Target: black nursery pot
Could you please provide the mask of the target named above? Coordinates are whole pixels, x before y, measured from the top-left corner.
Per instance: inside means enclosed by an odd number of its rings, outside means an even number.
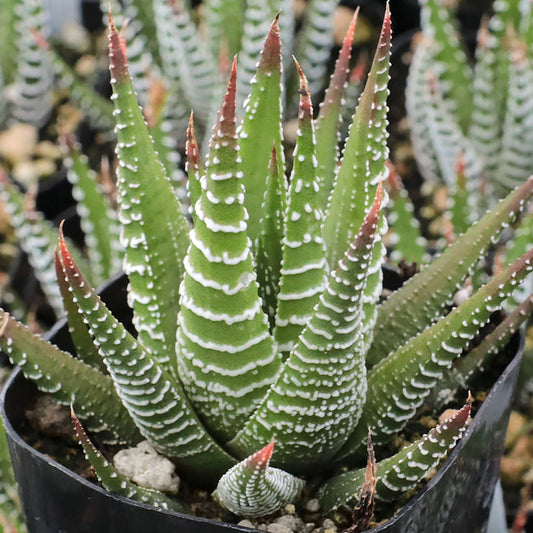
[[[24,418],[24,411],[30,404],[36,389],[33,384],[25,379],[20,371],[16,370],[9,379],[0,398],[1,415],[5,425],[11,455],[29,532],[34,533],[166,533],[173,531],[184,533],[202,533],[232,531],[250,532],[256,531],[234,525],[158,509],[114,495],[75,474],[63,466],[29,446],[17,432]],[[523,335],[513,337],[511,345],[515,355],[493,387],[461,440],[437,473],[417,495],[388,522],[369,531],[376,533],[481,533],[485,531],[503,449],[511,402],[524,346]],[[131,316],[123,312],[126,287],[125,276],[112,279],[102,290],[101,296],[118,318],[131,324]],[[47,334],[51,340],[66,350],[71,347],[65,322],[61,321]],[[385,271],[385,279],[391,279],[391,273]]]

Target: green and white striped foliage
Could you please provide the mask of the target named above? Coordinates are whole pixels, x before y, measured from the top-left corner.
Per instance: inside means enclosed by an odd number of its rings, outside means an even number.
[[[247,213],[244,207],[244,193],[238,153],[235,113],[236,79],[236,61],[234,61],[230,79],[217,124],[214,128],[204,185],[194,207],[195,225],[190,234],[190,246],[184,261],[185,273],[180,290],[180,306],[176,350],[178,361],[178,373],[188,397],[210,432],[223,440],[230,440],[259,404],[279,370],[280,360],[269,332],[268,322],[259,298],[251,251],[251,242],[246,232]]]
[[[307,78],[311,96],[314,100],[323,88],[323,80],[326,74],[330,55],[330,51],[333,44],[333,36],[331,29],[333,22],[334,11],[337,5],[336,0],[312,0],[306,8],[303,27],[296,39],[294,56],[300,59],[300,65]],[[290,104],[295,107],[297,103],[295,98],[291,98]],[[292,84],[296,85],[297,78],[294,72]]]
[[[469,181],[474,181],[472,192],[478,193],[481,178],[487,183],[485,198],[474,199],[476,205],[493,205],[495,200],[527,179],[533,156],[530,139],[533,114],[531,99],[533,68],[531,64],[531,29],[533,15],[525,2],[506,0],[494,2],[494,12],[487,24],[482,24],[479,33],[473,77],[453,24],[449,9],[443,0],[424,0],[422,8],[422,23],[424,38],[415,51],[407,83],[406,104],[415,154],[421,172],[425,179],[442,180],[447,184],[452,183],[458,153],[464,153]],[[428,75],[437,81],[428,83]]]
[[[345,100],[345,91],[351,88],[347,81],[347,77],[358,13],[357,9],[353,16],[338,57],[324,99],[320,104],[320,109],[315,128],[316,144],[316,156],[318,161],[317,174],[319,181],[319,200],[321,206],[326,206],[335,181],[336,168],[340,158],[339,143],[347,137],[347,131],[345,136],[340,136],[341,130],[339,126],[343,120],[343,107],[347,107],[346,100],[349,101],[349,123],[353,122],[353,102],[357,101],[356,95],[351,95]],[[357,95],[362,91],[362,86]]]
[[[527,178],[533,165],[533,151],[530,146],[533,141],[533,135],[531,127],[533,123],[533,69],[530,58],[527,53],[526,42],[516,40],[512,43],[508,79],[508,100],[504,119],[499,164],[495,173],[493,185],[501,191],[505,191],[516,187]]]
[[[425,36],[419,40],[414,51],[407,80],[405,96],[406,100],[406,108],[413,147],[416,157],[417,165],[424,179],[436,182],[440,181],[440,173],[436,150],[432,142],[430,131],[431,125],[427,119],[428,111],[431,105],[430,93],[428,89],[428,74],[433,66],[435,53],[433,40]]]
[[[112,104],[106,99],[92,89],[87,83],[80,79],[70,66],[63,60],[64,59],[51,48],[49,54],[51,63],[54,70],[55,78],[58,87],[69,91],[69,99],[76,105],[87,118],[91,126],[96,129],[104,132],[108,132],[112,131],[114,124]]]
[[[361,418],[355,430],[346,442],[340,453],[340,458],[347,460],[357,452],[365,441],[368,427],[371,428],[374,442],[382,444],[388,441],[391,435],[401,430],[413,416],[423,400],[442,377],[444,372],[463,351],[479,329],[489,320],[491,313],[499,309],[504,301],[523,278],[533,270],[533,248],[493,278],[467,300],[445,317],[410,340],[383,360],[370,371],[368,378],[368,394]]]
[[[321,234],[323,218],[320,202],[320,186],[317,175],[318,162],[316,156],[316,144],[311,97],[305,76],[299,65],[297,65],[300,77],[300,93],[301,97],[298,124],[297,138],[284,223],[284,236],[282,240],[282,260],[280,273],[276,325],[274,335],[280,352],[288,352],[293,349],[303,328],[313,316],[315,305],[324,289],[326,272],[325,245]]]
[[[86,456],[99,480],[106,489],[115,494],[139,501],[163,509],[168,509],[180,512],[185,512],[189,511],[187,506],[169,497],[157,490],[141,486],[133,482],[128,478],[116,470],[113,466],[95,447],[90,440],[79,420],[71,407],[71,415],[76,434]]]
[[[270,514],[278,510],[281,505],[294,501],[302,491],[306,482],[284,471],[268,466],[275,446],[273,441],[260,450],[230,469],[219,481],[213,496],[226,508],[237,515],[251,518]]]
[[[389,8],[387,4],[379,41],[366,84],[358,104],[348,138],[344,147],[342,160],[336,168],[335,183],[329,199],[323,227],[323,236],[326,243],[326,255],[330,269],[337,264],[357,232],[363,221],[364,215],[369,209],[378,188],[388,175],[388,169],[385,163],[388,157],[387,134],[387,106],[390,56],[391,29]],[[381,266],[386,250],[381,238],[387,231],[387,222],[385,216],[381,214],[372,259],[368,268],[369,277],[365,289],[363,310],[364,316],[361,326],[364,339],[364,351],[369,348],[376,317],[376,304],[382,289],[382,275]],[[384,191],[383,205],[387,205],[388,197]]]
[[[367,354],[367,361],[370,366],[374,366],[410,339],[414,337],[444,316],[445,308],[453,303],[453,294],[463,288],[467,277],[471,275],[492,242],[496,240],[502,230],[515,222],[518,216],[526,207],[533,193],[533,177],[530,177],[526,182],[501,201],[479,221],[470,228],[413,278],[409,280],[378,307],[378,315],[373,343]],[[395,320],[401,316],[406,316],[405,320]]]
[[[148,103],[148,97],[150,81],[150,75],[157,75],[157,66],[147,43],[146,34],[141,19],[137,16],[137,10],[131,1],[121,3],[120,0],[100,0],[100,7],[104,20],[104,24],[107,24],[109,10],[111,9],[115,16],[117,25],[123,29],[123,39],[127,43],[128,57],[131,73],[140,104],[145,107]]]
[[[57,232],[50,222],[46,220],[42,214],[35,210],[32,200],[24,195],[9,179],[4,169],[0,166],[0,199],[9,218],[10,223],[13,227],[21,248],[28,256],[29,262],[33,269],[41,287],[48,301],[57,317],[61,317],[63,313],[63,308],[61,296],[57,282],[54,267],[54,260]]]
[[[94,368],[31,333],[28,327],[18,322],[4,311],[0,309],[0,326],[2,350],[6,353],[12,362],[20,367],[26,376],[34,381],[41,391],[48,393],[59,403],[68,405],[73,403],[79,415],[85,420],[86,427],[92,431],[104,431],[107,440],[123,443],[134,443],[140,440],[140,433],[120,400],[109,376],[105,376]]]
[[[15,23],[17,46],[17,70],[14,81],[16,92],[12,107],[12,115],[15,120],[32,124],[37,127],[44,125],[48,119],[52,110],[52,89],[53,75],[48,55],[39,47],[32,35],[32,31],[37,30],[45,39],[49,37],[50,31],[47,12],[43,4],[43,0],[21,0],[15,5],[16,15]]]
[[[239,109],[246,105],[246,101],[255,82],[255,77],[257,69],[257,58],[262,54],[264,37],[269,27],[269,23],[277,13],[278,27],[283,30],[283,35],[289,35],[288,39],[284,38],[282,56],[286,61],[283,66],[287,68],[287,61],[290,57],[291,44],[294,23],[293,18],[293,0],[284,0],[280,3],[269,0],[247,0],[243,23],[243,35],[239,56],[237,100]]]
[[[429,258],[426,250],[427,243],[421,234],[420,226],[418,221],[414,215],[414,207],[403,184],[399,175],[389,162],[389,175],[387,181],[390,199],[387,218],[390,230],[387,236],[388,243],[392,250],[389,255],[392,261],[397,262],[403,259],[409,263],[416,263],[420,265],[428,261]]]
[[[77,203],[76,208],[81,220],[81,227],[85,236],[86,253],[91,266],[91,272],[96,284],[100,284],[121,270],[123,251],[119,241],[119,228],[117,215],[98,180],[97,174],[89,166],[87,157],[80,152],[72,137],[66,136],[63,140],[63,150],[65,154],[64,163],[67,169],[67,177],[73,188],[73,196]]]
[[[465,132],[470,121],[471,105],[472,96],[470,90],[472,79],[472,72],[454,20],[453,21],[450,5],[442,0],[421,0],[421,26],[425,36],[433,40],[434,44],[433,66],[439,79],[448,109],[452,113],[462,132]]]
[[[512,240],[507,243],[504,262],[507,264],[515,260],[523,254],[528,249],[533,246],[533,212],[531,206],[529,212],[525,214],[521,223],[516,229]],[[511,308],[515,305],[526,301],[533,292],[533,276],[529,276],[523,284],[513,294],[508,303]]]
[[[378,501],[392,501],[406,491],[414,487],[431,472],[454,446],[464,432],[467,426],[471,409],[470,400],[464,407],[451,417],[442,421],[421,438],[389,458],[379,462],[376,471],[377,483],[375,496]],[[319,500],[324,511],[330,512],[341,506],[355,505],[365,478],[365,468],[349,471],[339,475],[326,482],[319,492]]]
[[[377,51],[340,161],[323,165],[337,167],[329,194],[323,194],[318,153],[334,136],[347,69],[345,48],[331,83],[331,114],[327,135],[316,137],[316,127],[327,122],[314,121],[307,81],[300,71],[299,131],[289,187],[281,154],[281,44],[277,17],[269,30],[243,120],[237,123],[237,64],[233,64],[207,158],[202,162],[191,116],[187,136],[187,164],[192,230],[183,216],[164,165],[160,161],[133,90],[124,47],[114,24],[110,23],[110,62],[117,135],[119,218],[125,251],[124,268],[130,278],[129,298],[138,335],[135,339],[112,315],[80,272],[61,235],[56,265],[68,315],[78,317],[71,324],[76,349],[82,352],[83,363],[45,344],[8,319],[2,321],[0,344],[42,388],[50,390],[63,402],[75,396],[76,408],[82,418],[84,397],[91,420],[115,434],[122,423],[129,442],[145,438],[161,454],[172,460],[188,480],[211,491],[217,485],[216,496],[227,509],[249,517],[271,513],[298,496],[305,484],[313,496],[335,466],[357,465],[362,435],[370,425],[377,443],[386,443],[400,430],[473,336],[530,267],[530,250],[455,310],[446,314],[451,299],[501,228],[510,223],[533,194],[533,178],[517,189],[402,288],[380,305],[383,215],[387,127],[386,106],[390,42],[390,17],[387,10]],[[419,482],[449,449],[466,423],[468,408],[405,451],[379,465],[387,498]],[[330,503],[332,508],[350,501],[361,488],[357,474]],[[95,452],[91,454],[104,482],[114,475]],[[103,389],[108,407],[95,403],[96,391],[86,387],[91,379]],[[132,498],[145,498],[139,491],[131,491]],[[75,375],[87,367],[83,380]]]
[[[200,40],[198,32],[192,20],[192,16],[183,0],[154,0],[154,12],[159,46],[164,74],[171,84],[171,89],[181,91],[189,104],[195,111],[198,120],[205,123],[210,117],[214,87],[217,81],[217,71],[204,42]]]
[[[204,29],[208,46],[214,62],[218,62],[222,60],[226,57],[233,57],[239,52],[241,45],[243,30],[243,21],[245,4],[244,0],[207,0],[203,3]]]

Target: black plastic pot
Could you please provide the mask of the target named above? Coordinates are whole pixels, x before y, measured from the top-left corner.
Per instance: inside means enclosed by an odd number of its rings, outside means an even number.
[[[187,533],[238,531],[244,532],[253,530],[233,525],[161,510],[108,493],[98,486],[82,478],[29,446],[16,431],[21,427],[25,411],[35,393],[35,387],[17,370],[12,374],[0,398],[1,415],[5,425],[15,473],[30,533],[123,533],[167,533],[172,530]],[[524,345],[523,336],[514,336],[510,347],[515,355],[493,387],[464,436],[437,473],[419,493],[388,522],[369,531],[375,533],[436,533],[452,531],[456,533],[481,533],[485,531],[495,485],[497,480],[510,407]],[[106,285],[101,292],[102,297],[119,319],[125,320],[131,325],[129,312],[124,313],[125,277],[117,277]],[[69,350],[70,343],[64,322],[59,322],[49,333],[50,340]],[[393,273],[386,271],[386,277],[397,283]]]

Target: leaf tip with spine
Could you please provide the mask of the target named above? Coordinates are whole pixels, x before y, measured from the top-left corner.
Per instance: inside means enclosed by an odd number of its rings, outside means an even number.
[[[112,79],[119,83],[125,80],[129,77],[127,56],[124,41],[120,36],[117,30],[112,13],[111,8],[109,10],[109,21],[108,30],[110,69]]]

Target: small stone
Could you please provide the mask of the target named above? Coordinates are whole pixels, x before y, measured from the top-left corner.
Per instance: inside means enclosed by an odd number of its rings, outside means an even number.
[[[48,140],[39,142],[35,148],[35,155],[42,158],[55,160],[61,158],[62,156],[61,148],[57,145]]]
[[[142,486],[174,494],[178,493],[180,478],[176,475],[174,464],[166,458],[158,454],[154,448],[146,441],[143,441],[134,448],[125,449],[120,451],[114,456],[113,461],[115,469],[136,483]]]
[[[304,524],[302,520],[298,517],[294,515],[289,514],[278,517],[275,521],[276,524],[282,525],[295,532],[300,531]]]
[[[10,126],[7,130],[0,132],[0,155],[12,164],[28,159],[32,154],[37,143],[38,134],[36,128],[28,124],[17,123]]]
[[[277,523],[272,523],[267,526],[267,531],[270,533],[293,533],[293,530],[281,524]]]
[[[311,499],[306,502],[305,509],[310,512],[318,512],[320,509],[320,505],[318,500],[316,499]]]
[[[302,533],[311,533],[314,531],[315,527],[315,523],[313,522],[308,522],[310,523],[306,523],[302,531]]]
[[[244,519],[237,523],[238,526],[245,527],[253,529],[256,527],[250,520],[246,519]]]
[[[293,504],[290,503],[285,505],[284,510],[286,514],[292,515],[296,514],[296,509],[294,504]]]
[[[336,533],[337,531],[337,527],[334,522],[330,519],[326,518],[323,522],[322,526],[324,533]]]

